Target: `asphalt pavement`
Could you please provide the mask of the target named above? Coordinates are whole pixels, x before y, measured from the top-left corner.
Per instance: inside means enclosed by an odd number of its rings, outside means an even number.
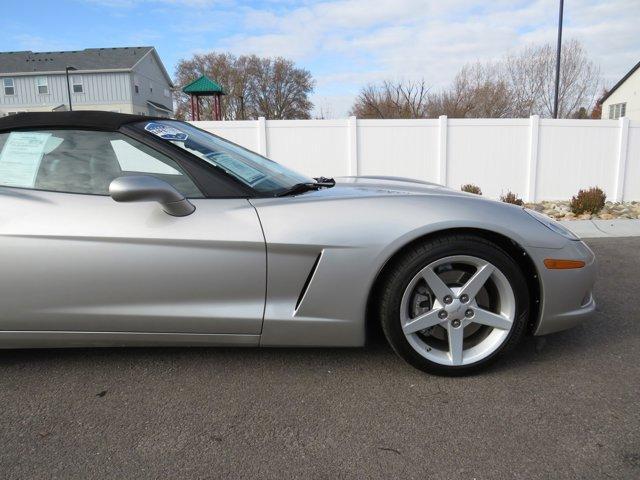
[[[464,378],[445,378],[426,375],[407,366],[382,343],[360,349],[92,349],[0,351],[0,479],[289,478],[318,479],[361,478],[384,479],[640,479],[640,238],[601,238],[587,241],[598,255],[600,270],[596,291],[599,312],[594,320],[575,329],[540,339],[528,338],[510,358],[483,374]]]

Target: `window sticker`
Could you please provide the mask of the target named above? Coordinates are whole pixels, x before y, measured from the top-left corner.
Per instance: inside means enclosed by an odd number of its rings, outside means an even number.
[[[260,171],[241,161],[237,160],[228,154],[221,152],[214,152],[205,156],[212,162],[228,171],[234,175],[245,181],[251,186],[255,185],[258,181],[262,180],[266,175]]]
[[[185,141],[189,138],[187,134],[172,126],[153,122],[151,122],[145,125],[145,130],[165,140],[172,141]]]
[[[35,182],[42,158],[45,152],[45,148],[52,133],[30,132],[11,132],[0,154],[0,183],[5,186],[9,186],[31,188],[35,187]]]
[[[64,142],[64,138],[56,137],[52,135],[53,136],[50,136],[45,145],[43,153],[44,155],[48,155],[54,151]]]
[[[136,172],[154,174],[179,175],[183,175],[179,171],[123,140],[117,139],[110,142],[119,164],[122,171]]]

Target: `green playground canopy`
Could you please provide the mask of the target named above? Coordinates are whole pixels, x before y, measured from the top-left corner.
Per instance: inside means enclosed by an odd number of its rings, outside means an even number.
[[[182,88],[182,91],[187,94],[196,95],[216,95],[214,94],[224,95],[225,93],[221,86],[213,80],[205,75],[202,76]]]

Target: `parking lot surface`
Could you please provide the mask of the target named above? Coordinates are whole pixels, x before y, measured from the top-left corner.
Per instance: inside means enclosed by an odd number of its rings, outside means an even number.
[[[492,370],[469,378],[443,378],[426,375],[407,366],[382,344],[356,349],[104,349],[0,351],[0,479],[79,478],[303,478],[307,479],[372,478],[532,479],[536,478],[623,479],[640,478],[640,238],[590,239],[601,266],[596,291],[599,312],[593,321],[569,331],[539,339],[528,338],[518,351]]]

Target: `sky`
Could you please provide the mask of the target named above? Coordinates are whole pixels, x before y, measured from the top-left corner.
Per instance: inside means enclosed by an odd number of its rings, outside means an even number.
[[[447,85],[465,62],[493,60],[529,44],[556,43],[558,0],[521,1],[517,0],[472,1],[468,0],[65,0],[1,0],[3,13],[0,19],[0,51],[32,50],[37,51],[73,50],[96,47],[155,46],[171,76],[180,59],[211,51],[286,57],[310,71],[317,82],[313,97],[315,113],[336,118],[345,117],[361,86],[385,80],[413,80],[423,78],[436,90]],[[591,58],[600,66],[604,85],[611,86],[640,60],[640,0],[565,0],[564,38],[577,38],[584,44]]]

